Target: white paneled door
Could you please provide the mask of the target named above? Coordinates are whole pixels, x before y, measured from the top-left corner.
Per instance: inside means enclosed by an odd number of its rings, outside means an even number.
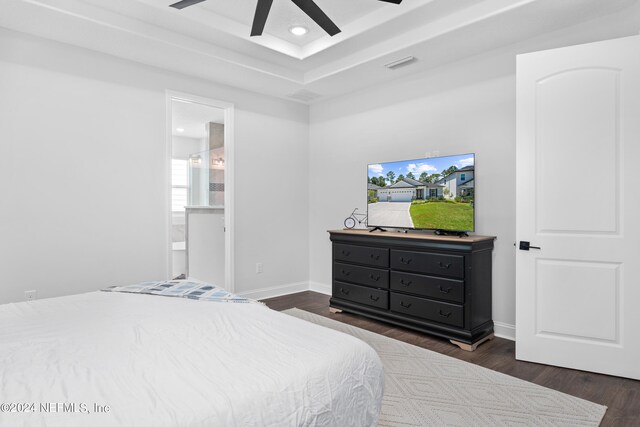
[[[522,360],[640,379],[640,36],[631,37],[522,55],[517,59],[517,161],[516,358]],[[532,249],[521,250],[519,241],[530,242]]]

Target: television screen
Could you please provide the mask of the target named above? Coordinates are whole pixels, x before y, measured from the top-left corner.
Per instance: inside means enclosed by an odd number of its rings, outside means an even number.
[[[369,227],[385,227],[415,229],[430,229],[446,231],[474,231],[474,199],[475,181],[474,177],[475,155],[471,154],[458,155],[372,164],[368,165],[368,178],[367,195],[368,217],[367,223]]]

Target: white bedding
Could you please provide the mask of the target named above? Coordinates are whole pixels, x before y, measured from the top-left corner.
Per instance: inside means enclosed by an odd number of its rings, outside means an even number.
[[[0,306],[0,403],[8,403],[34,405],[35,413],[0,412],[0,426],[273,426],[371,426],[376,424],[383,392],[383,374],[380,359],[368,345],[352,337],[269,309],[259,304],[230,304],[137,294],[95,292],[79,295]],[[94,413],[94,404],[109,406],[109,413]],[[75,404],[78,412],[69,414],[70,404]]]

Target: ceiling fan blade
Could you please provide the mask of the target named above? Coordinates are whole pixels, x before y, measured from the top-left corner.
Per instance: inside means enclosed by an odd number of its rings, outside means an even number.
[[[250,36],[258,36],[262,35],[266,22],[273,0],[258,0],[255,13]]]
[[[178,2],[170,5],[169,7],[172,7],[176,9],[182,9],[202,2],[206,0],[182,0]]]
[[[399,4],[403,1],[401,0],[378,0],[381,1],[390,3]]]
[[[317,5],[313,0],[291,0],[295,4],[330,35],[333,36],[341,32],[341,31],[336,25]]]

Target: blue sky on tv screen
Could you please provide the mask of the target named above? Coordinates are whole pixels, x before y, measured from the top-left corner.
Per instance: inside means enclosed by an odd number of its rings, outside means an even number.
[[[370,178],[379,176],[386,177],[389,171],[393,171],[396,178],[401,174],[405,176],[411,171],[417,180],[424,171],[429,175],[436,173],[441,174],[443,170],[447,169],[451,166],[455,166],[459,169],[468,166],[474,166],[474,154],[462,154],[462,155],[428,158],[409,160],[405,161],[378,163],[368,165],[368,175]]]

